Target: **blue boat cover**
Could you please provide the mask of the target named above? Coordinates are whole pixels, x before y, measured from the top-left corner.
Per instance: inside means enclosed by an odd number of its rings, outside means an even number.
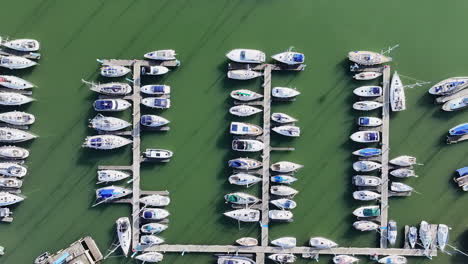
[[[64,252],[63,255],[62,255],[51,264],[62,264],[66,263],[66,259],[70,256],[70,253],[68,252]]]
[[[144,114],[141,118],[141,123],[143,124],[150,125],[152,123],[152,119],[151,116],[145,115]]]
[[[111,109],[112,107],[112,101],[110,100],[96,100],[94,105],[96,110],[102,110]]]
[[[102,189],[104,190],[99,190],[98,195],[99,198],[109,198],[113,196],[114,194],[114,189]]]
[[[234,161],[229,161],[229,166],[234,168],[238,168],[243,166],[244,164],[245,166],[245,162],[243,162],[239,160],[232,160]]]
[[[366,117],[360,117],[359,120],[359,125],[369,125],[369,121],[370,119]]]
[[[459,178],[460,177],[464,176],[468,174],[468,167],[465,167],[461,168],[455,171],[459,174]]]
[[[237,130],[237,126],[238,128],[237,124],[232,124],[231,127],[231,132],[236,132]]]
[[[369,141],[373,141],[377,140],[377,133],[371,132],[373,133],[368,133],[367,136],[368,134],[368,139]]]
[[[381,90],[380,87],[372,87],[371,91],[372,93],[377,95],[380,94]]]
[[[302,54],[294,54],[293,57],[293,61],[296,62],[303,62],[304,60],[304,55]]]
[[[149,219],[153,217],[153,213],[148,211],[145,211],[143,214],[143,218]]]
[[[361,150],[360,149],[359,154],[361,154],[363,156],[372,156],[381,154],[381,150],[376,148],[366,148]]]
[[[282,176],[274,176],[273,179],[274,182],[280,183],[284,182],[284,180]]]
[[[449,131],[450,135],[463,135],[468,133],[468,124],[464,124],[460,125],[454,128]]]
[[[245,59],[245,55],[246,53],[243,49],[240,53],[240,57],[241,59]]]
[[[286,208],[290,208],[292,204],[292,201],[288,200],[282,205]]]
[[[152,92],[155,93],[163,93],[164,91],[164,86],[162,85],[153,85],[151,88]]]
[[[158,99],[154,100],[154,106],[165,107],[167,106],[167,99]]]

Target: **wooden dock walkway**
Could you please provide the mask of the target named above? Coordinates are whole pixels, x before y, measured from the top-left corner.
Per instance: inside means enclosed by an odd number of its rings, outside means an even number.
[[[391,70],[390,66],[386,65],[383,71],[383,98],[382,117],[382,121],[381,132],[382,142],[381,146],[382,150],[381,160],[382,164],[381,173],[382,184],[381,189],[382,189],[381,196],[381,229],[380,248],[387,248],[387,236],[388,214],[388,199],[389,195],[388,190],[389,190],[388,185],[388,175],[389,147],[390,149],[389,140],[389,134],[390,112],[390,99],[389,101],[390,93],[390,82]]]
[[[139,66],[138,71],[141,75],[140,71],[140,67],[145,66],[159,66],[172,67],[176,67],[180,66],[180,61],[176,60],[164,61],[142,60],[138,60],[112,59],[98,59],[98,62],[102,63],[104,65],[115,65],[129,67],[135,65],[133,64],[138,64]],[[136,70],[134,67],[134,74]]]

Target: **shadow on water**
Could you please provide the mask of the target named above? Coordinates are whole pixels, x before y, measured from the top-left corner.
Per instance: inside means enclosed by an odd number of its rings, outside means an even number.
[[[468,252],[468,230],[465,230],[464,232],[460,234],[457,238],[458,245],[460,245],[460,248],[456,248],[459,250],[463,252]],[[466,263],[467,256],[464,255],[459,253],[455,253],[450,259],[451,263],[456,264],[462,263]]]

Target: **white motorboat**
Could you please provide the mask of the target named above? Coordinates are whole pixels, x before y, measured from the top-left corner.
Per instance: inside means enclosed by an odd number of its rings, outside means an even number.
[[[235,62],[244,63],[264,63],[266,58],[266,57],[265,53],[259,50],[249,49],[234,49],[230,51],[226,54],[227,58]]]
[[[270,200],[270,204],[271,203],[280,209],[293,209],[297,207],[297,203],[294,201],[290,199],[284,198],[280,198],[282,199]]]
[[[262,109],[257,108],[252,106],[246,105],[238,105],[230,108],[229,111],[232,115],[243,117],[249,116],[262,112]]]
[[[380,118],[374,117],[359,117],[358,120],[357,124],[360,126],[367,127],[375,127],[380,126],[382,125],[382,121]]]
[[[6,192],[0,192],[0,207],[3,206],[8,206],[13,204],[18,203],[24,200],[24,198],[20,196]]]
[[[4,122],[8,124],[21,126],[32,125],[35,121],[35,116],[31,114],[25,112],[15,111],[10,111],[12,112],[8,112],[0,113],[0,121]]]
[[[380,216],[380,207],[378,206],[364,206],[358,208],[353,211],[353,215],[354,215],[357,217],[365,218],[370,217],[376,217]]]
[[[272,58],[275,60],[288,65],[295,65],[304,63],[305,59],[305,57],[303,53],[300,53],[291,51],[291,49],[287,49],[289,50],[287,51],[273,55]]]
[[[24,159],[28,157],[29,155],[29,151],[26,149],[20,147],[14,146],[1,146],[0,149],[0,158],[7,159]]]
[[[258,222],[260,219],[260,211],[255,209],[239,209],[237,210],[230,211],[224,213],[225,216],[244,222]]]
[[[164,209],[156,208],[147,208],[142,210],[141,216],[143,219],[152,220],[161,220],[168,217],[170,215],[168,211]]]
[[[165,242],[163,238],[153,235],[141,235],[140,238],[140,244],[143,245],[147,246],[163,244]]]
[[[262,134],[263,133],[263,129],[259,126],[252,124],[240,122],[231,122],[230,129],[230,133],[234,135],[253,136],[257,136]]]
[[[383,55],[383,54],[375,52],[369,51],[352,51],[348,53],[348,59],[353,62],[363,65],[367,66],[381,64],[389,62],[393,59],[391,58]]]
[[[132,190],[124,188],[125,187],[110,185],[112,186],[108,186],[100,188],[96,190],[96,199],[99,200],[112,200],[121,198],[126,196],[132,194]]]
[[[127,74],[131,71],[130,69],[123,66],[113,65],[103,65],[100,70],[102,76],[107,77],[121,77]]]
[[[269,255],[268,258],[276,262],[281,263],[292,263],[296,261],[296,256],[292,255],[294,254],[281,253],[277,253],[275,254]]]
[[[277,98],[286,99],[292,98],[295,97],[301,93],[295,89],[286,87],[274,87],[272,90],[272,96]]]
[[[17,189],[21,188],[22,184],[22,180],[16,178],[8,177],[0,177],[0,188],[8,188]]]
[[[296,247],[296,244],[297,242],[295,237],[281,237],[279,238],[271,241],[271,243],[272,245],[287,249]]]
[[[14,143],[26,141],[31,140],[37,138],[37,136],[33,134],[32,133],[17,129],[5,127],[0,127],[0,142],[10,143]]]
[[[145,54],[144,53],[144,57],[148,59],[165,61],[170,60],[175,60],[176,58],[176,54],[175,50],[169,49],[165,49],[167,50],[158,50],[149,52]]]
[[[396,221],[392,220],[390,220],[388,221],[387,232],[387,239],[391,246],[395,245],[397,237],[398,231],[397,225]]]
[[[95,101],[93,105],[95,111],[103,111],[110,112],[123,111],[127,109],[131,106],[130,102],[127,101],[123,99],[99,99]]]
[[[447,111],[455,111],[463,109],[467,107],[468,105],[468,96],[461,96],[463,97],[456,98],[448,101],[442,106],[442,110]]]
[[[291,211],[283,210],[269,210],[268,215],[270,220],[279,221],[292,221],[293,217],[293,213]]]
[[[333,263],[338,264],[351,264],[359,261],[359,259],[355,257],[347,255],[338,255],[334,257],[333,258]]]
[[[14,39],[16,40],[7,41],[1,44],[4,46],[11,49],[24,52],[34,52],[39,50],[40,48],[40,44],[37,40],[31,39]]]
[[[338,244],[331,240],[326,238],[320,237],[313,237],[309,239],[309,242],[310,246],[319,249],[328,249],[333,248],[338,246]]]
[[[144,224],[140,229],[142,233],[153,234],[160,233],[168,228],[168,226],[164,224],[156,223],[147,223],[149,224]]]
[[[390,87],[390,103],[392,111],[402,111],[406,110],[406,99],[405,94],[404,87],[399,76],[396,71],[395,71],[393,75]]]
[[[226,203],[230,203],[234,204],[245,205],[258,203],[260,200],[260,199],[252,195],[245,193],[239,192],[235,192],[237,193],[231,193],[227,194],[224,196]]]
[[[270,193],[274,195],[281,196],[293,196],[297,194],[299,192],[296,190],[288,186],[282,185],[275,185],[270,187]]]
[[[285,125],[281,126],[273,127],[272,130],[278,134],[290,137],[299,137],[300,135],[300,127],[296,126],[288,125]]]
[[[407,261],[406,257],[402,256],[394,255],[390,255],[392,256],[389,256],[382,258],[378,260],[378,263],[387,264],[406,264],[407,262]]]
[[[445,95],[452,94],[468,87],[468,77],[453,77],[441,81],[437,83],[429,89],[429,93],[433,95]]]
[[[354,185],[364,187],[374,187],[378,186],[382,184],[382,182],[381,178],[375,176],[357,175],[352,178],[352,180]]]
[[[360,131],[353,133],[350,137],[350,139],[356,142],[361,143],[370,143],[379,142],[380,140],[380,133],[377,131],[367,130],[369,131]]]
[[[421,221],[419,231],[419,237],[421,242],[424,249],[428,250],[431,246],[433,242],[432,239],[432,234],[430,225],[425,221]]]
[[[366,191],[357,191],[353,192],[353,198],[357,200],[365,201],[369,201],[378,199],[382,196],[380,194],[370,191],[364,190]]]
[[[383,92],[382,87],[378,86],[362,86],[353,90],[353,93],[358,96],[363,97],[373,97],[382,96]]]
[[[383,74],[379,72],[372,72],[368,71],[370,72],[364,72],[358,73],[353,76],[354,79],[359,80],[371,80],[379,77]]]
[[[235,90],[230,93],[230,96],[234,99],[241,101],[250,101],[259,99],[263,97],[264,96],[260,94],[246,89],[238,89],[240,90]]]
[[[144,196],[139,199],[140,203],[142,203],[147,206],[156,207],[161,207],[166,206],[170,204],[170,198],[167,196],[160,195],[156,194],[154,194],[150,195]]]
[[[131,86],[129,84],[117,82],[110,82],[112,83],[107,83],[99,84],[89,83],[91,84],[90,89],[91,90],[101,94],[115,96],[120,96],[130,94],[132,90]],[[90,82],[87,82],[83,81],[83,82],[88,83]]]
[[[0,85],[7,88],[18,90],[22,90],[31,88],[35,87],[35,85],[21,78],[15,76],[9,75],[0,75]]]
[[[131,143],[132,143],[132,140],[119,136],[111,135],[98,135],[96,136],[90,136],[86,137],[85,141],[82,146],[85,147],[95,149],[104,150],[108,150],[122,147]]]
[[[113,117],[108,117],[104,116],[101,114],[97,114],[94,118],[90,120],[90,127],[91,127],[99,131],[115,131],[127,128],[128,127],[132,124],[122,119],[117,118]]]
[[[143,99],[142,98],[141,103],[144,105],[151,108],[162,109],[167,109],[171,107],[171,103],[170,99],[164,98],[152,97],[148,97]]]
[[[127,178],[130,177],[130,174],[126,172],[115,170],[109,170],[105,169],[107,170],[98,170],[97,173],[98,182],[101,183],[105,182],[105,183],[109,182],[113,182],[122,180]]]
[[[290,123],[298,121],[298,120],[284,113],[274,113],[271,115],[271,119],[276,122],[278,123],[287,124],[285,123]]]
[[[449,232],[450,228],[446,225],[444,224],[440,224],[438,225],[437,234],[437,239],[438,247],[442,250],[440,251],[445,251],[445,248],[448,242],[449,236]]]
[[[219,256],[217,262],[217,264],[256,264],[256,262],[249,258],[240,256],[235,256],[225,255],[223,256]]]
[[[170,86],[166,85],[145,85],[141,87],[140,91],[143,93],[150,95],[154,95],[158,96],[162,95],[166,95],[170,94],[171,90]]]
[[[406,155],[402,155],[390,160],[389,163],[393,164],[394,165],[405,167],[413,165],[418,163],[417,162],[416,157],[414,157]]]
[[[353,164],[353,169],[358,172],[368,172],[376,170],[381,168],[382,166],[381,164],[376,162],[363,160],[364,161],[358,161],[354,163]]]
[[[258,244],[258,240],[254,238],[250,237],[243,237],[236,240],[236,243],[242,246],[248,247],[257,246]]]
[[[257,140],[243,139],[237,139],[232,141],[232,149],[236,151],[247,152],[255,152],[262,151],[264,147],[264,146],[263,142]]]
[[[13,177],[24,177],[27,173],[27,168],[23,166],[16,163],[8,162],[1,162],[0,165],[0,175],[3,175]]]
[[[246,70],[232,70],[228,71],[227,76],[229,79],[240,80],[248,80],[252,79],[257,78],[264,75],[260,72],[255,71],[248,69]]]
[[[390,175],[394,176],[395,177],[401,178],[414,177],[419,177],[415,174],[414,170],[409,169],[405,168],[401,168],[399,169],[398,169],[390,171]]]
[[[149,127],[160,127],[166,125],[170,123],[170,121],[160,116],[147,114],[148,115],[142,115],[140,121],[141,125]]]
[[[418,236],[417,228],[413,226],[412,225],[409,229],[408,236],[408,242],[410,246],[410,247],[414,249],[416,245]]]
[[[31,97],[23,95],[18,93],[10,92],[0,92],[0,105],[11,106],[15,106],[22,105],[28,103],[29,103],[35,100]]]
[[[235,169],[247,170],[256,169],[262,166],[262,162],[259,161],[254,159],[246,158],[237,158],[228,161],[228,166]]]
[[[26,58],[15,56],[0,56],[0,67],[2,67],[7,68],[11,70],[28,68],[36,65],[38,64],[34,61],[30,60]]]
[[[298,180],[297,179],[297,178],[291,176],[285,175],[274,175],[276,176],[271,176],[270,179],[271,182],[282,184],[291,184]]]
[[[149,159],[153,159],[164,160],[172,158],[173,154],[173,152],[169,150],[163,149],[146,149],[144,153],[145,157]]]
[[[134,258],[141,261],[144,263],[154,263],[161,262],[163,259],[163,254],[162,254],[158,252],[146,252],[144,253],[139,255]]]
[[[277,162],[271,165],[270,169],[273,171],[277,172],[284,173],[294,172],[304,167],[304,166],[299,164],[287,161],[279,161],[281,162]]]
[[[369,111],[374,110],[383,106],[382,103],[377,102],[373,101],[360,101],[353,104],[353,109],[363,111]]]
[[[262,179],[258,177],[249,174],[241,173],[236,173],[238,174],[231,175],[228,180],[229,180],[230,185],[231,184],[243,186],[247,186],[248,187],[252,185],[261,181]]]
[[[404,184],[400,182],[392,182],[390,188],[391,191],[396,192],[412,192],[413,190],[414,189],[410,186],[406,184]]]
[[[163,75],[169,72],[169,70],[167,67],[163,66],[152,66],[148,67],[142,67],[141,73],[144,75],[155,75],[153,76],[159,75]]]
[[[353,223],[353,227],[358,230],[361,231],[374,231],[379,229],[380,227],[381,226],[371,221],[357,221]]]
[[[125,256],[128,256],[129,251],[131,244],[132,235],[132,231],[130,221],[128,217],[121,217],[116,220],[118,238],[121,249]]]

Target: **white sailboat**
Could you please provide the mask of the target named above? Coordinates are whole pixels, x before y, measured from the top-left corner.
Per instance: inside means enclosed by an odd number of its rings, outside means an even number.
[[[389,163],[393,164],[394,165],[405,167],[417,164],[417,160],[416,157],[406,155],[402,155],[390,160]]]
[[[230,129],[230,133],[234,135],[253,136],[257,136],[262,134],[263,133],[263,129],[259,126],[253,124],[240,122],[231,122]]]
[[[273,55],[272,58],[275,60],[288,65],[295,65],[304,63],[305,59],[305,57],[303,53],[295,52],[292,51],[292,48],[289,48],[287,51]]]
[[[357,80],[371,80],[376,78],[382,76],[382,73],[378,72],[362,72],[354,75],[353,78]]]
[[[90,120],[90,127],[100,131],[116,131],[127,128],[127,127],[131,126],[131,123],[119,118],[102,116],[104,115],[101,114],[97,114],[94,118]]]
[[[438,225],[437,234],[437,239],[438,247],[442,250],[440,251],[445,251],[445,248],[448,242],[449,236],[449,232],[450,228],[446,225],[444,224],[440,224]]]
[[[391,61],[393,59],[391,58],[383,55],[383,54],[375,52],[369,51],[352,51],[348,53],[348,59],[353,62],[363,65],[368,66],[386,63]]]
[[[264,146],[263,142],[262,142],[258,140],[242,139],[237,139],[232,141],[232,149],[236,151],[245,152],[257,152],[263,150]]]
[[[0,105],[11,106],[15,106],[22,105],[28,103],[29,103],[35,100],[31,97],[23,95],[18,93],[10,92],[0,92]]]
[[[170,204],[170,198],[167,196],[160,195],[156,194],[151,194],[153,195],[149,195],[142,197],[139,199],[140,203],[142,203],[147,206],[157,207],[166,206]]]
[[[363,97],[375,97],[382,96],[383,92],[382,87],[378,86],[362,86],[353,90],[353,93],[358,96]]]
[[[11,143],[23,142],[37,138],[37,136],[29,132],[17,129],[6,127],[0,127],[0,142]]]
[[[406,264],[407,262],[407,261],[406,257],[402,256],[394,255],[390,255],[392,256],[389,256],[382,258],[378,260],[378,263],[387,264]]]
[[[167,210],[158,208],[147,208],[142,210],[141,216],[143,219],[150,220],[161,220],[168,217],[170,214]]]
[[[264,96],[260,94],[246,89],[238,89],[240,90],[235,90],[230,93],[230,96],[234,99],[241,101],[250,101],[259,99],[263,97]]]
[[[296,260],[296,256],[292,255],[294,254],[281,253],[277,253],[275,254],[269,255],[268,258],[276,262],[281,263],[294,263]]]
[[[252,195],[245,193],[239,192],[235,192],[237,193],[230,193],[225,195],[224,198],[227,204],[228,203],[229,203],[241,205],[245,205],[258,203],[260,200],[260,199]]]
[[[140,90],[141,92],[149,95],[154,95],[158,96],[167,95],[171,93],[171,87],[167,85],[145,85],[140,88]]]
[[[284,87],[274,87],[272,90],[272,96],[277,98],[286,99],[292,98],[297,96],[301,93],[294,88]]]
[[[242,246],[250,247],[259,245],[258,244],[258,240],[254,238],[250,237],[243,237],[236,240],[236,243]]]
[[[16,178],[10,177],[0,177],[0,188],[6,188],[17,189],[21,188],[22,184],[22,180]]]
[[[0,207],[4,206],[8,206],[13,204],[18,203],[24,200],[25,198],[22,197],[17,195],[6,192],[0,192]]]
[[[374,231],[379,229],[380,227],[381,226],[371,221],[357,221],[353,223],[353,227],[358,230],[361,231]]]
[[[319,249],[328,249],[333,248],[338,246],[338,244],[331,240],[323,237],[313,237],[309,239],[309,242],[310,246]]]
[[[258,113],[262,111],[263,110],[252,106],[246,105],[238,105],[230,108],[229,111],[232,115],[243,117],[250,116]]]
[[[153,76],[159,75],[163,75],[169,72],[169,70],[167,67],[163,66],[151,66],[147,68],[145,67],[142,68],[141,73],[144,75],[155,75]]]
[[[130,69],[123,66],[113,65],[103,65],[101,68],[100,72],[102,76],[107,77],[121,77],[127,74],[131,71]]]
[[[442,110],[447,111],[454,111],[461,110],[467,107],[468,105],[468,96],[461,96],[463,97],[456,98],[448,101],[442,106]]]
[[[40,48],[40,44],[37,40],[31,39],[14,39],[16,40],[7,41],[1,44],[4,46],[11,49],[24,52],[31,52],[38,51]]]
[[[283,210],[269,210],[268,215],[270,220],[279,221],[292,221],[293,217],[293,213],[291,211]]]
[[[272,164],[270,168],[272,171],[284,173],[294,172],[304,167],[303,165],[287,161],[281,161],[273,164]]]
[[[11,70],[28,68],[37,65],[37,63],[36,62],[22,57],[14,56],[0,56],[0,67],[2,67],[7,68]]]
[[[116,220],[117,229],[117,233],[120,246],[125,256],[128,256],[129,251],[131,243],[131,233],[132,233],[130,221],[128,217],[121,217]]]
[[[252,79],[257,78],[264,75],[260,72],[255,71],[248,69],[246,70],[234,70],[228,71],[227,76],[229,79],[240,80],[248,80]]]
[[[429,89],[429,93],[433,95],[446,95],[455,93],[459,91],[468,87],[468,77],[453,77],[446,79],[439,82],[434,85]]]
[[[226,216],[235,219],[242,222],[258,222],[260,219],[260,211],[255,209],[241,209],[237,210],[231,211],[223,213]]]
[[[390,87],[390,102],[392,111],[402,111],[406,110],[406,100],[404,88],[400,78],[397,72],[395,71],[393,75]]]
[[[144,253],[139,255],[134,258],[141,261],[144,263],[155,263],[159,262],[163,260],[163,254],[162,254],[158,252],[146,252]]]
[[[364,160],[362,161],[358,161],[354,163],[353,164],[353,169],[358,172],[368,172],[376,170],[381,168],[382,166],[381,164],[373,161],[368,161]]]
[[[295,237],[281,237],[271,241],[271,244],[285,249],[292,248],[296,247],[296,244],[297,242]]]
[[[168,124],[170,121],[160,116],[147,114],[148,115],[142,115],[140,121],[141,125],[149,127],[160,127]]]
[[[144,224],[140,229],[142,233],[153,234],[159,233],[167,229],[168,227],[167,225],[158,223],[147,223],[149,224]]]
[[[246,186],[248,187],[252,185],[261,181],[262,179],[256,176],[244,173],[236,173],[238,174],[231,175],[228,180],[230,184],[238,185],[242,186]]]
[[[166,241],[162,238],[154,235],[143,235],[141,236],[140,237],[140,244],[147,246],[149,246],[162,244]]]
[[[291,187],[283,185],[275,185],[270,187],[270,193],[274,195],[281,196],[293,196],[297,194],[298,192],[298,191]]]
[[[27,89],[35,87],[35,85],[21,78],[15,76],[9,75],[0,75],[0,85],[10,89],[21,90]]]
[[[353,192],[353,198],[357,200],[365,201],[369,201],[378,199],[382,196],[380,194],[370,191],[364,190],[366,191],[357,191]]]
[[[127,95],[127,94],[131,93],[132,89],[130,85],[126,83],[116,82],[97,84],[92,83],[82,80],[85,83],[90,84],[90,90],[106,95],[117,96]]]
[[[99,184],[100,183],[105,182],[113,182],[122,180],[127,178],[130,177],[130,174],[126,172],[115,170],[98,170],[97,172],[98,178],[97,176]]]
[[[338,255],[334,257],[333,258],[333,263],[338,264],[351,264],[359,261],[359,259],[355,257],[347,255]]]
[[[287,124],[285,123],[290,123],[298,121],[298,120],[292,117],[291,116],[284,113],[272,113],[271,119],[276,122],[278,123]]]
[[[272,130],[277,133],[284,136],[293,137],[299,137],[300,135],[300,127],[296,126],[288,125],[285,125],[281,126],[273,127]]]
[[[3,175],[13,177],[24,177],[27,173],[28,172],[27,168],[23,166],[16,163],[10,162],[1,162],[0,165],[0,175]]]
[[[90,136],[86,137],[85,141],[82,146],[84,147],[101,150],[108,150],[122,147],[131,143],[132,143],[132,140],[119,136],[111,135],[99,135],[95,136]]]
[[[12,112],[8,112],[0,113],[0,121],[4,122],[8,124],[21,126],[32,125],[35,121],[35,116],[31,114],[25,112],[15,111],[10,111]]]
[[[373,101],[360,101],[353,104],[353,109],[363,111],[369,111],[374,110],[383,106],[382,103],[377,102]]]

